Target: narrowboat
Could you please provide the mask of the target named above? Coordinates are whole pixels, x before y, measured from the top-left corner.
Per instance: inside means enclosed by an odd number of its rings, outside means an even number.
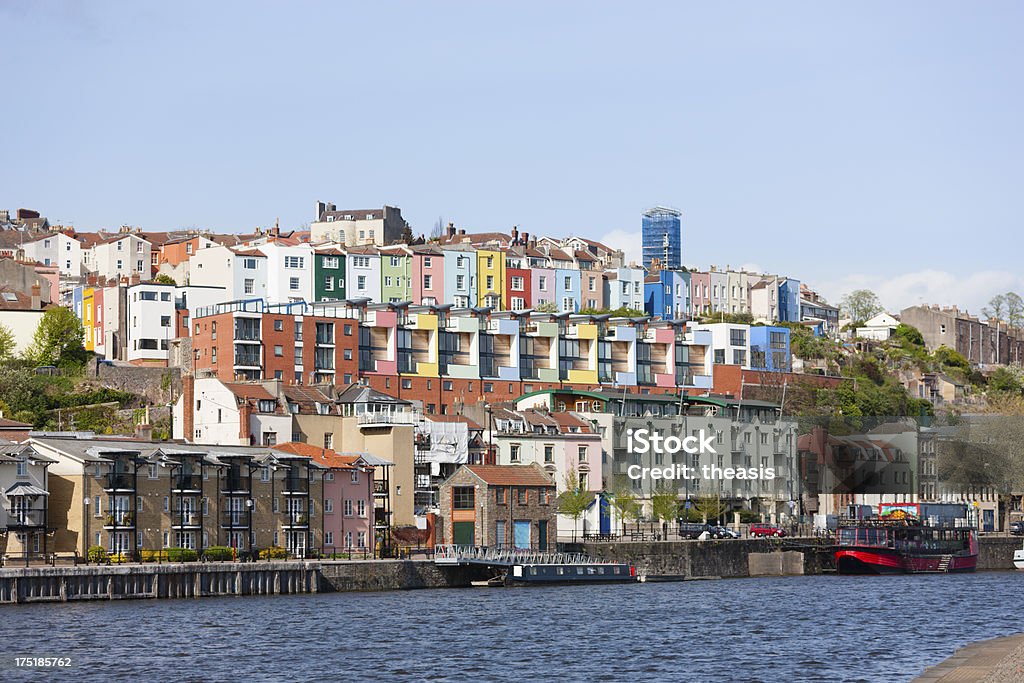
[[[972,572],[976,569],[979,545],[976,528],[961,524],[964,520],[923,520],[903,510],[895,510],[884,516],[841,520],[837,530],[837,545],[834,555],[837,574],[938,573]]]
[[[504,578],[504,585],[576,584],[627,583],[643,581],[643,577],[637,575],[636,566],[626,563],[598,563],[567,564],[532,564],[512,565]]]

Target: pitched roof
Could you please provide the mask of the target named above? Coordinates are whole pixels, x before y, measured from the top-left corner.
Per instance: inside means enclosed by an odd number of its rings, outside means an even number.
[[[19,431],[32,428],[31,424],[20,422],[6,418],[0,417],[0,430],[12,430]]]
[[[360,456],[352,454],[340,454],[332,449],[320,448],[308,443],[294,442],[288,442],[273,447],[273,450],[307,457],[319,464],[334,469],[343,469],[350,470],[357,469],[356,464],[360,461]]]
[[[555,487],[554,482],[536,465],[515,466],[511,465],[464,465],[467,469],[489,485],[510,486],[530,486]]]
[[[42,311],[47,309],[52,305],[41,301],[39,309],[32,309],[32,297],[12,288],[7,285],[0,285],[0,310],[35,311]]]
[[[224,386],[230,390],[236,397],[244,399],[267,400],[276,400],[276,397],[263,387],[257,384],[224,383]]]
[[[409,401],[392,396],[368,386],[364,386],[357,384],[351,384],[338,394],[337,402],[349,404],[356,403],[412,405]]]

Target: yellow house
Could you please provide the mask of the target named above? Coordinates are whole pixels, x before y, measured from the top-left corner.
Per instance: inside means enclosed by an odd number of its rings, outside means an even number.
[[[505,283],[505,257],[503,252],[495,249],[477,249],[477,305],[490,307],[500,311],[504,299]]]
[[[82,322],[84,330],[84,346],[87,351],[94,351],[94,313],[95,309],[94,296],[94,288],[83,288],[82,309]]]

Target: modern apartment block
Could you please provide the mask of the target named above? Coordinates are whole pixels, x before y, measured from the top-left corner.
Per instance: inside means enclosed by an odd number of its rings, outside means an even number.
[[[12,562],[22,559],[26,561],[39,558],[54,550],[51,534],[56,528],[54,521],[50,519],[49,490],[49,476],[48,469],[55,461],[34,448],[31,444],[0,442],[0,532],[0,558]]]
[[[654,260],[658,260],[663,268],[671,270],[682,268],[680,211],[666,207],[658,206],[644,212],[642,218],[642,233],[643,267],[650,269]]]

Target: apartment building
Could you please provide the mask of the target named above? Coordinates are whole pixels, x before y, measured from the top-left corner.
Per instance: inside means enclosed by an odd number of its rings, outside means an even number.
[[[310,225],[310,240],[314,243],[331,242],[351,246],[382,246],[391,244],[399,240],[408,225],[401,215],[401,210],[396,207],[387,206],[377,209],[349,209],[338,210],[334,204],[317,201],[315,209],[314,221]]]
[[[48,470],[55,460],[41,453],[28,443],[15,444],[0,440],[0,497],[2,501],[0,512],[0,557],[11,563],[20,559],[28,562],[55,550],[49,536],[55,526],[49,515],[49,481]]]
[[[903,309],[899,317],[902,322],[919,329],[930,352],[943,345],[960,353],[973,364],[981,366],[1017,364],[1024,362],[1024,332],[998,320],[983,321],[955,307],[942,308],[936,305],[922,305]]]

